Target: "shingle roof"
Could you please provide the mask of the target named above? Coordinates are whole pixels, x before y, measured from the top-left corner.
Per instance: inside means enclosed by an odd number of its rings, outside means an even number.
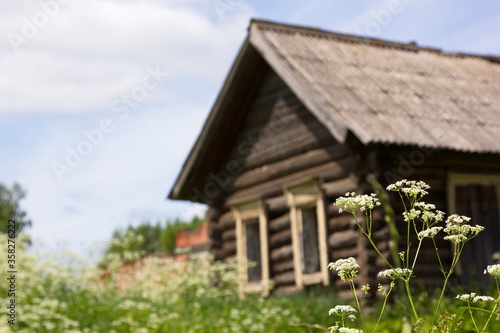
[[[485,152],[500,153],[500,58],[463,54],[446,53],[436,49],[419,47],[413,43],[405,44],[326,32],[315,29],[292,26],[254,20],[250,27],[249,41],[291,88],[308,108],[325,124],[339,141],[343,141],[348,129],[365,144],[374,143],[405,144],[471,152]]]
[[[316,29],[252,20],[248,35],[235,60],[217,99],[169,195],[170,198],[205,202],[192,190],[203,186],[206,175],[217,167],[233,143],[231,138],[235,136],[244,115],[244,106],[258,87],[259,77],[269,65],[304,104],[339,142],[345,142],[349,130],[364,144],[379,143],[428,147],[476,153],[500,153],[500,57],[446,53],[437,49],[420,47],[413,43],[405,44],[323,31]]]

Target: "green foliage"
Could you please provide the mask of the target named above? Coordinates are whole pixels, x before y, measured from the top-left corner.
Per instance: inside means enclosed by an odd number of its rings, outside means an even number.
[[[211,264],[211,257],[193,258],[189,261],[183,262],[152,257],[144,259],[135,265],[133,270],[125,271],[117,264],[103,276],[104,271],[81,261],[67,253],[51,256],[47,253],[26,252],[20,240],[17,252],[19,266],[16,281],[17,292],[15,298],[18,313],[15,326],[8,324],[6,316],[2,316],[0,323],[0,333],[20,332],[56,333],[131,332],[145,333],[176,332],[183,333],[226,332],[318,332],[299,324],[303,322],[325,322],[329,317],[320,310],[328,305],[335,298],[330,294],[323,292],[320,298],[310,295],[278,296],[267,298],[255,296],[240,300],[237,296],[237,265],[233,262]],[[0,283],[0,304],[7,304],[11,301],[7,294],[7,283]],[[0,247],[0,256],[6,258],[6,247]],[[0,235],[0,243],[6,244],[6,235]],[[72,266],[64,265],[60,262],[79,263]]]
[[[25,216],[27,215],[25,211],[21,209],[20,205],[20,201],[25,197],[25,191],[21,187],[21,186],[15,183],[11,189],[0,183],[0,232],[7,233],[8,227],[8,220],[16,220],[16,234],[18,234],[26,227],[31,225],[31,221]]]
[[[338,271],[340,278],[349,284],[355,304],[356,315],[352,314],[353,318],[359,318],[361,323],[356,326],[362,327],[363,331],[357,329],[347,323],[339,312],[343,305],[338,305],[329,312],[341,317],[330,329],[334,332],[382,332],[389,307],[389,296],[395,288],[406,293],[406,297],[399,297],[398,302],[403,305],[398,314],[403,319],[401,331],[411,331],[425,333],[439,333],[463,331],[463,327],[476,332],[483,332],[487,329],[499,331],[497,316],[500,302],[500,265],[488,265],[483,273],[492,275],[497,288],[490,295],[478,295],[473,292],[456,296],[456,300],[462,301],[462,305],[454,308],[455,312],[450,312],[450,307],[444,305],[452,303],[447,297],[450,278],[454,273],[466,243],[475,237],[485,229],[481,225],[469,225],[470,217],[454,214],[445,219],[445,213],[436,209],[434,205],[421,201],[430,187],[422,181],[402,180],[388,186],[386,190],[396,192],[401,199],[404,210],[402,214],[406,225],[405,250],[398,253],[400,258],[392,263],[387,260],[372,237],[373,217],[372,210],[381,204],[376,194],[366,195],[357,195],[353,192],[337,199],[334,204],[339,207],[339,212],[348,212],[353,216],[359,229],[369,242],[374,250],[387,265],[387,269],[378,273],[378,277],[386,279],[389,285],[378,285],[378,291],[382,297],[382,303],[373,311],[379,313],[375,325],[363,315],[363,309],[353,280],[361,268],[354,258],[341,259],[329,264],[330,268]],[[419,300],[410,286],[410,280],[415,277],[415,268],[422,248],[422,244],[425,239],[432,241],[437,259],[437,266],[444,277],[439,295],[430,300]],[[451,263],[445,263],[441,253],[443,249],[438,248],[435,238],[438,233],[444,234],[443,239],[451,243],[445,250],[452,250]],[[372,182],[382,201],[387,205],[387,197],[377,183]],[[468,313],[470,320],[464,324],[463,319],[464,313]],[[360,287],[366,294],[370,289],[370,285]]]
[[[129,226],[123,230],[115,230],[112,236],[112,239],[107,248],[105,253],[107,257],[111,256],[120,258],[126,263],[131,263],[143,256],[156,253],[167,253],[171,254],[174,253],[176,236],[177,232],[182,229],[193,230],[199,227],[203,222],[203,218],[196,216],[190,221],[182,221],[178,219],[171,221],[167,221],[163,227],[158,222],[155,226],[149,222],[144,222],[138,226]],[[109,259],[105,257],[105,261]]]

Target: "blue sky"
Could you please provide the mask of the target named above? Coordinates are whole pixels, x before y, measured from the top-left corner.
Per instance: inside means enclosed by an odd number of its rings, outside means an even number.
[[[491,0],[474,2],[467,0],[309,1],[179,0],[163,1],[117,0],[45,0],[39,1],[11,1],[3,5],[0,18],[0,182],[9,185],[17,181],[27,190],[27,198],[21,203],[34,223],[29,234],[51,246],[62,240],[77,252],[96,241],[109,239],[113,230],[143,221],[162,221],[178,217],[187,218],[204,211],[202,206],[165,199],[214,101],[233,60],[246,35],[246,31],[251,17],[403,42],[416,41],[420,45],[437,47],[444,50],[500,55],[500,2]]]

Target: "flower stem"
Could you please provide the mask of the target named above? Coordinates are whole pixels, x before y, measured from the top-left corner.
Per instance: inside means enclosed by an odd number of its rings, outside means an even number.
[[[414,316],[417,321],[419,318],[419,317],[414,304],[410,289],[409,281],[406,279],[404,279],[405,287],[410,305]]]

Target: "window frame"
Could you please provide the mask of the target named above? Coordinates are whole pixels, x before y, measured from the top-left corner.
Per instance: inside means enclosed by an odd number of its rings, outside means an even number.
[[[467,173],[449,172],[447,182],[447,195],[448,215],[455,214],[456,212],[456,192],[455,190],[457,185],[494,185],[496,190],[497,202],[497,206],[500,210],[500,174],[495,174],[491,173],[487,174],[473,173]],[[458,275],[461,275],[461,267],[462,266],[458,265],[456,270]],[[493,254],[499,253],[500,257],[500,251]]]
[[[239,282],[239,294],[240,298],[244,298],[246,294],[255,293],[261,293],[265,296],[269,295],[270,289],[269,248],[267,226],[268,220],[263,201],[260,199],[255,199],[231,205],[231,209],[235,218],[236,223],[236,240]],[[261,266],[261,280],[256,282],[252,281],[248,281],[248,263],[247,246],[246,229],[245,224],[258,218],[259,227]]]
[[[297,288],[302,288],[306,285],[321,283],[327,287],[330,283],[328,268],[327,224],[326,217],[326,212],[323,192],[317,179],[310,179],[308,180],[286,186],[284,190],[288,205],[290,208],[291,229],[295,280]],[[300,232],[303,230],[302,209],[316,206],[316,210],[319,260],[320,270],[317,272],[306,274],[303,271],[302,237]]]

